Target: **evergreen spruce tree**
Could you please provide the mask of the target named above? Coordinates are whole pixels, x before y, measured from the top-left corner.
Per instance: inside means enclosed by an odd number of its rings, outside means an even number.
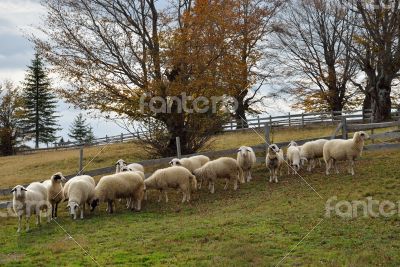
[[[40,143],[47,143],[56,141],[56,133],[59,128],[57,122],[56,108],[57,100],[50,87],[50,82],[43,63],[38,53],[35,53],[35,57],[32,61],[31,65],[28,68],[24,83],[23,84],[23,95],[25,110],[24,115],[24,119],[22,120],[24,133],[28,139],[34,139],[36,148],[38,148]]]
[[[86,124],[86,119],[84,119],[82,113],[81,113],[77,115],[77,116],[74,120],[70,128],[70,133],[67,135],[76,141],[81,144],[90,144],[95,139],[92,128],[87,122]]]

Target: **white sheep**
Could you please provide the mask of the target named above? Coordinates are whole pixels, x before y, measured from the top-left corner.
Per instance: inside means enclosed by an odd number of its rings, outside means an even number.
[[[339,172],[337,166],[337,161],[349,161],[349,167],[348,171],[354,176],[354,160],[358,157],[360,157],[362,153],[365,140],[369,138],[368,134],[362,131],[360,131],[355,133],[352,139],[345,140],[339,139],[330,140],[326,142],[323,148],[323,157],[326,164],[326,173],[328,176],[333,165],[337,174]]]
[[[90,183],[94,186],[96,185],[95,182],[95,181],[92,176],[86,175],[78,175],[80,176],[76,176],[68,180],[65,184],[63,188],[63,195],[64,201],[67,201],[68,199],[68,191],[70,183],[74,182],[72,181],[82,180],[86,181]]]
[[[202,155],[198,155],[190,157],[190,159],[194,159],[199,161],[202,167],[204,165],[211,160],[209,158],[209,157]]]
[[[290,170],[292,170],[294,174],[300,170],[301,159],[300,156],[300,150],[298,147],[296,142],[292,141],[291,141],[287,149],[287,154],[286,152],[288,164],[288,174],[290,174]]]
[[[316,161],[323,157],[323,150],[324,144],[329,140],[323,139],[320,139],[316,140],[307,142],[302,146],[300,155],[301,159],[308,161],[308,166],[306,170],[311,171],[314,167],[315,169]]]
[[[154,189],[159,190],[159,197],[158,201],[161,201],[162,194],[164,191],[165,195],[166,202],[168,202],[168,197],[166,189],[170,188],[179,189],[182,191],[183,195],[182,203],[190,201],[191,195],[191,187],[197,188],[197,181],[195,176],[187,169],[183,167],[179,166],[172,166],[170,167],[156,170],[152,175],[145,180],[145,184],[146,190],[150,189]]]
[[[241,146],[238,150],[237,157],[237,161],[243,172],[244,176],[248,183],[252,179],[251,174],[251,170],[254,165],[256,162],[256,156],[252,148],[250,147],[245,146]]]
[[[278,181],[278,172],[281,172],[282,164],[283,166],[284,160],[283,152],[276,144],[272,144],[268,146],[268,149],[266,157],[266,166],[270,171],[270,177],[269,182],[275,181],[276,184]]]
[[[196,178],[210,182],[209,183],[209,188],[211,193],[215,193],[215,182],[217,178],[225,179],[226,183],[224,189],[226,190],[228,186],[230,179],[234,184],[234,190],[237,190],[238,186],[238,180],[242,183],[245,182],[242,170],[235,159],[227,157],[222,157],[215,160],[210,161],[200,168],[196,169],[194,172]]]
[[[15,186],[11,191],[13,195],[13,209],[18,217],[18,228],[17,232],[21,232],[22,218],[25,212],[26,218],[26,231],[29,231],[29,220],[32,214],[36,214],[36,225],[40,225],[41,219],[40,221],[41,211],[45,211],[48,222],[50,221],[50,217],[48,213],[50,207],[50,203],[48,201],[48,192],[46,188],[43,184],[37,182],[33,182],[26,188],[20,185]]]
[[[42,184],[47,188],[49,201],[51,205],[52,209],[51,217],[53,218],[57,218],[57,215],[58,205],[63,199],[63,187],[62,182],[66,182],[66,178],[63,176],[61,172],[57,172],[48,180],[43,181]]]
[[[130,171],[126,171],[115,174],[104,176],[100,179],[95,189],[95,197],[94,197],[91,205],[93,211],[100,202],[107,202],[107,213],[113,213],[113,204],[116,199],[124,198],[129,200],[129,208],[133,210],[135,201],[137,203],[136,208],[137,212],[141,210],[141,200],[142,202],[145,186],[143,180],[140,174]]]
[[[144,172],[136,170],[137,171],[133,170],[130,170],[132,169],[127,166],[122,166],[120,170],[121,172],[132,171],[140,175],[141,178],[142,176],[143,181],[145,180],[145,176]],[[147,200],[147,193],[145,190],[144,195],[144,200]],[[129,200],[127,200],[127,207],[131,206],[130,205]]]
[[[127,164],[124,160],[120,159],[116,162],[116,173],[120,172],[122,167],[124,167],[131,171],[140,171],[144,173],[144,169],[143,165],[136,163]]]
[[[179,158],[174,158],[168,163],[172,166],[181,166],[187,169],[188,169],[192,174],[194,170],[201,167],[202,166],[200,161],[197,159],[189,158],[185,158],[177,159]]]
[[[87,203],[89,207],[94,196],[95,189],[94,185],[90,181],[83,179],[75,179],[69,184],[67,193],[68,203],[67,207],[69,210],[71,217],[76,221],[78,211],[80,210],[80,219],[84,219],[84,212]]]

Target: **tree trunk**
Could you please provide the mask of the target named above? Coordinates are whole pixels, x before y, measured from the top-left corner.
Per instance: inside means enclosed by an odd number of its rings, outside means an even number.
[[[370,118],[370,116],[366,116],[366,114],[370,114],[371,112],[371,94],[368,92],[370,91],[367,87],[366,90],[363,102],[362,110],[363,116],[363,120],[366,119]]]
[[[379,122],[386,121],[391,119],[391,100],[390,95],[391,89],[390,82],[388,86],[388,84],[378,84],[375,88],[371,98],[371,104],[373,120],[375,122]]]
[[[0,154],[4,156],[6,156],[13,155],[14,150],[13,147],[13,139],[12,130],[9,129],[4,127],[5,128],[0,129]]]
[[[238,106],[235,112],[235,118],[237,126],[236,127],[237,129],[248,128],[247,118],[246,118],[244,102],[244,96],[246,96],[242,94],[242,95],[236,98],[238,103]],[[246,93],[247,95],[247,90]]]

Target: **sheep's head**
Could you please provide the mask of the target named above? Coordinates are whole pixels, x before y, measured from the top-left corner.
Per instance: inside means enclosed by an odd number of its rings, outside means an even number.
[[[366,140],[369,139],[369,135],[363,131],[358,131],[360,132],[356,132],[354,135],[353,140],[358,143]]]
[[[175,158],[173,159],[168,163],[172,166],[182,166],[182,165],[179,159]]]
[[[268,148],[268,153],[275,154],[279,152],[280,151],[279,147],[275,144],[271,144]]]
[[[131,170],[127,167],[129,166],[122,166],[121,168],[120,166],[120,171],[123,172],[129,171]]]
[[[121,167],[126,165],[126,163],[123,159],[119,159],[116,163],[116,164],[114,165],[119,166]]]
[[[241,146],[238,150],[238,154],[242,155],[244,157],[248,155],[251,151],[251,149],[250,148],[245,146]]]
[[[93,212],[97,206],[98,206],[100,202],[98,198],[96,198],[92,200],[90,204],[90,211]]]
[[[24,187],[20,185],[18,185],[14,187],[11,191],[11,192],[15,198],[23,198],[25,195],[25,191],[26,191],[28,190]]]
[[[52,181],[57,182],[64,182],[68,181],[66,179],[61,172],[58,172],[54,174],[51,178]]]
[[[296,142],[292,140],[288,145],[288,147],[295,146],[297,147],[298,146]]]
[[[71,216],[72,219],[73,217],[74,221],[77,217],[77,213],[79,210],[80,206],[76,202],[72,202],[72,201],[68,203],[67,208],[68,210],[69,208],[69,212]]]

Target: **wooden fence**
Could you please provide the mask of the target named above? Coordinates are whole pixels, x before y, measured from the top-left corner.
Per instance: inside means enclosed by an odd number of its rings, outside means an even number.
[[[223,132],[246,130],[249,128],[261,128],[268,124],[274,127],[289,127],[293,126],[302,127],[308,125],[325,123],[326,124],[335,124],[342,121],[343,116],[344,117],[353,123],[361,123],[370,122],[371,118],[371,110],[367,110],[364,112],[361,110],[356,110],[352,111],[332,112],[319,112],[295,114],[288,113],[287,115],[273,116],[258,116],[257,118],[247,119],[248,128],[243,129],[239,128],[237,123],[234,119],[222,126]],[[99,146],[114,143],[129,142],[127,141],[137,140],[139,136],[143,136],[147,133],[138,131],[134,133],[122,133],[118,135],[104,137],[95,139],[87,146]],[[57,150],[68,149],[75,149],[81,147],[82,144],[75,142],[68,142],[70,143],[60,144],[54,143],[54,147],[34,149],[25,149],[18,152],[23,154],[32,153],[39,151]],[[393,112],[392,115],[395,119],[399,118],[398,112]],[[244,120],[240,123],[244,124]]]

